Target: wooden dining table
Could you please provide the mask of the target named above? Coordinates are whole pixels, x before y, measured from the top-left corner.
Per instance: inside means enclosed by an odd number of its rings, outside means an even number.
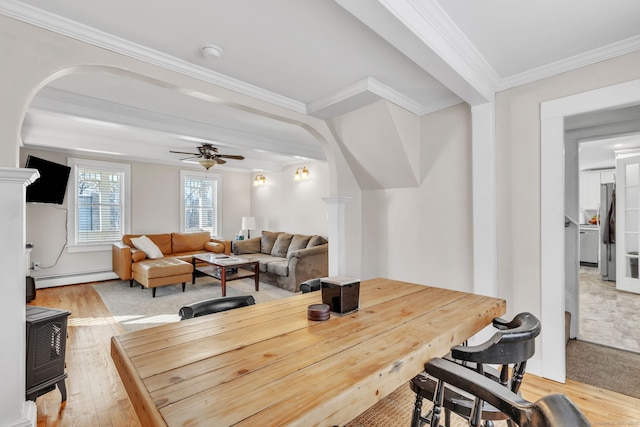
[[[387,279],[379,278],[363,281],[360,285],[359,311],[342,316],[332,313],[328,321],[312,321],[307,318],[308,305],[322,303],[321,292],[311,292],[215,314],[150,328],[112,337],[111,355],[142,425],[147,426],[323,426],[344,425],[401,386],[407,386],[410,379],[423,370],[424,362],[447,353],[451,346],[461,343],[491,323],[492,319],[505,313],[507,304],[501,299]]]

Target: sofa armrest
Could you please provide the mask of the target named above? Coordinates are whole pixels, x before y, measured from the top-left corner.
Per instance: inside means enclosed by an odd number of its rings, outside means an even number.
[[[287,258],[291,259],[292,258],[302,258],[315,255],[322,254],[328,254],[328,244],[324,244],[309,248],[305,248],[293,251],[289,254]]]
[[[306,248],[294,251],[288,256],[289,270],[289,274],[295,286],[295,292],[300,291],[299,287],[301,283],[311,279],[326,277],[328,276],[328,243],[310,248]]]
[[[116,242],[112,244],[112,268],[121,280],[128,280],[132,278],[132,253],[130,247],[122,242]]]
[[[226,240],[214,238],[211,238],[210,241],[212,242],[219,243],[224,245],[224,254],[229,255],[231,254],[231,249],[232,245],[230,240]]]
[[[261,246],[261,236],[256,237],[245,240],[240,240],[232,242],[232,252],[236,255],[252,253],[259,253]]]

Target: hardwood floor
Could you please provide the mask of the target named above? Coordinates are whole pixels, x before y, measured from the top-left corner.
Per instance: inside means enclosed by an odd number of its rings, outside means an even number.
[[[56,390],[39,397],[36,402],[38,410],[38,427],[55,426],[102,427],[141,426],[110,357],[110,337],[123,333],[122,328],[115,322],[99,296],[90,284],[85,284],[38,290],[32,305],[68,309],[72,313],[69,320],[66,362],[68,376],[67,383],[67,404],[61,409],[60,402],[60,393]],[[523,397],[531,401],[547,394],[556,393],[567,394],[581,409],[594,425],[637,425],[640,418],[640,400],[570,380],[565,385],[527,374],[522,389]]]

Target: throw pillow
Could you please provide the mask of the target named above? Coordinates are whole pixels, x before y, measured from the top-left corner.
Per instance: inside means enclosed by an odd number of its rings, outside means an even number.
[[[292,239],[289,247],[287,253],[287,259],[292,252],[298,250],[306,248],[308,243],[312,236],[295,234]]]
[[[327,240],[321,236],[315,235],[311,237],[307,246],[309,248],[321,245],[327,243]]]
[[[271,254],[273,247],[278,236],[282,232],[272,232],[263,230],[262,232],[261,245],[260,252],[264,254]]]
[[[282,257],[282,258],[286,257],[288,249],[290,245],[293,235],[284,232],[279,234],[273,246],[272,250],[271,255],[277,257]]]
[[[137,238],[132,238],[131,240],[134,246],[138,249],[144,252],[148,258],[153,259],[163,258],[163,254],[156,244],[150,239],[144,235]]]

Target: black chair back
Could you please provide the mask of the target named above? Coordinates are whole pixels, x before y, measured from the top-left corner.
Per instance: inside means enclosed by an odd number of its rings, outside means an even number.
[[[254,305],[255,301],[254,297],[250,295],[238,296],[224,297],[206,300],[201,301],[184,306],[179,310],[180,320],[183,320],[229,310],[250,305]]]
[[[492,380],[468,369],[458,364],[444,359],[434,358],[425,365],[425,370],[428,374],[442,382],[462,390],[473,395],[477,399],[488,403],[503,413],[521,427],[585,427],[591,425],[584,415],[567,396],[558,394],[547,395],[533,403],[528,401]],[[436,396],[436,405],[442,405],[442,399]]]
[[[517,315],[510,322],[500,318],[493,319],[493,325],[498,331],[488,340],[479,346],[456,346],[451,349],[451,357],[458,360],[483,364],[511,364],[525,361],[531,358],[535,352],[535,338],[540,334],[541,328],[540,322],[532,313],[525,312]]]
[[[310,279],[301,283],[300,285],[300,289],[302,293],[307,293],[317,291],[321,289],[321,279],[319,278],[313,278],[315,279]]]

